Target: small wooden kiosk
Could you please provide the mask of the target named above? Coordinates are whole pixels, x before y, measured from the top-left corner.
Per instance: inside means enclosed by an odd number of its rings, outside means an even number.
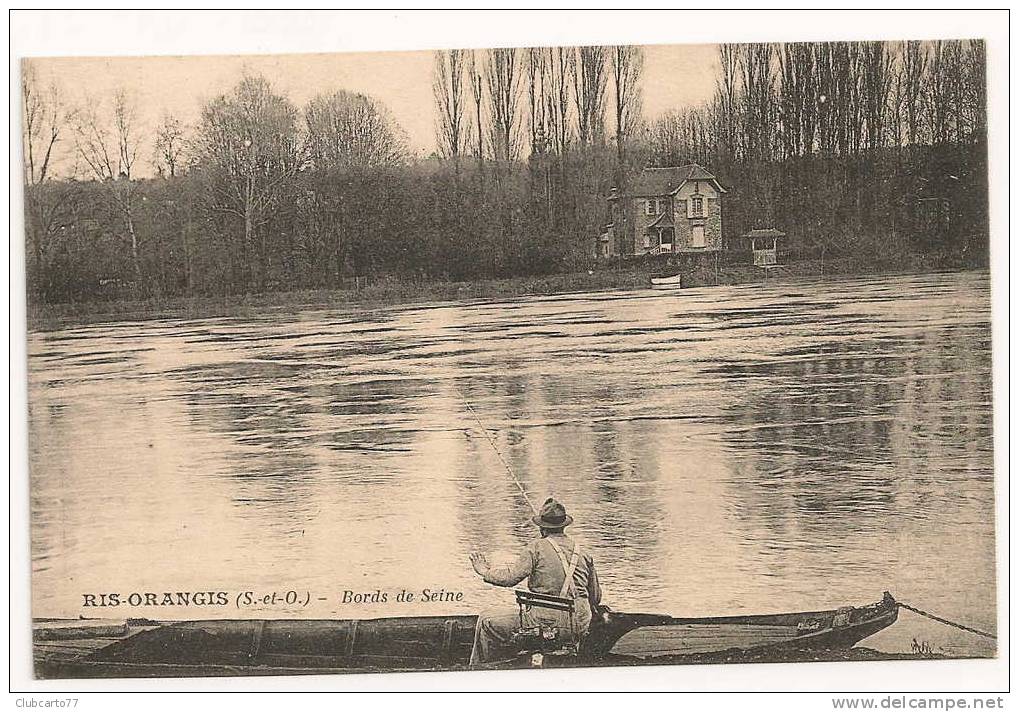
[[[777,241],[781,238],[785,238],[786,234],[774,228],[754,229],[742,236],[748,243],[753,255],[754,265],[765,268],[777,266]]]

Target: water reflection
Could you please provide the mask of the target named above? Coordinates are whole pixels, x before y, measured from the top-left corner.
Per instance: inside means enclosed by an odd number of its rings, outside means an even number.
[[[876,600],[886,587],[908,601],[993,629],[995,616],[989,312],[986,273],[684,291],[680,294],[637,292],[382,309],[364,314],[340,311],[270,312],[242,319],[130,323],[30,334],[30,417],[35,615],[78,615],[82,591],[306,587],[325,599],[307,610],[263,611],[261,615],[358,616],[472,611],[512,599],[476,579],[465,561],[469,550],[509,550],[533,536],[528,505],[505,470],[501,455],[536,502],[551,493],[565,500],[576,519],[576,534],[596,556],[609,602],[616,608],[696,614],[784,610]],[[338,591],[426,587],[464,590],[462,605],[345,608]],[[906,648],[917,627],[899,624],[877,644]],[[929,640],[981,653],[978,643],[923,629]],[[161,617],[193,617],[187,610],[158,612]]]

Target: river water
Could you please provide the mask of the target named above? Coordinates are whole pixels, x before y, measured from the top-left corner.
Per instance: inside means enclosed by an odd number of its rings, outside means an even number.
[[[885,590],[914,605],[992,632],[996,616],[989,283],[985,272],[653,292],[616,292],[373,309],[266,310],[254,317],[124,322],[29,333],[29,373],[34,615],[173,618],[305,616],[318,618],[472,612],[495,605],[513,606],[511,592],[482,584],[467,561],[473,549],[503,557],[534,534],[529,509],[485,431],[536,503],[554,493],[577,520],[571,530],[595,556],[607,602],[616,610],[702,615],[806,610],[877,601]],[[906,652],[914,638],[951,654],[992,655],[993,644],[902,612],[899,623],[867,641],[872,648]],[[83,607],[85,593],[180,592],[225,591],[230,605]],[[302,598],[237,608],[237,594],[244,591]],[[344,592],[386,593],[386,600],[343,604]],[[420,601],[425,589],[461,593],[460,600]],[[394,600],[403,589],[416,593],[412,603]]]

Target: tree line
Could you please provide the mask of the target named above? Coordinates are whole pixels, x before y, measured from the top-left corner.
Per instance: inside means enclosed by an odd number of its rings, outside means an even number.
[[[720,45],[715,97],[704,105],[670,112],[651,123],[649,139],[652,161],[666,164],[692,155],[707,163],[777,161],[809,155],[851,155],[870,150],[894,147],[979,143],[986,135],[986,55],[983,40],[952,41],[856,42]]]
[[[154,129],[143,125],[132,97],[123,90],[73,107],[54,86],[44,86],[27,64],[22,76],[27,277],[32,300],[56,301],[344,287],[353,276],[396,276],[402,280],[463,279],[545,273],[588,267],[606,213],[605,198],[611,186],[625,187],[644,165],[677,165],[695,160],[714,172],[728,189],[723,222],[727,234],[773,225],[789,231],[791,244],[804,249],[848,250],[884,240],[886,252],[929,249],[932,244],[917,244],[912,216],[915,198],[951,174],[972,215],[955,216],[955,228],[976,235],[986,198],[986,121],[983,46],[982,42],[832,43],[720,45],[715,95],[709,103],[644,120],[644,53],[638,46],[435,51],[432,72],[437,152],[426,160],[413,157],[405,133],[387,107],[372,97],[339,89],[298,106],[261,75],[243,75],[231,90],[207,101],[193,126],[167,114]],[[142,177],[145,160],[153,165],[155,177]],[[888,239],[888,220],[903,239]]]
[[[727,234],[736,234],[757,227],[779,227],[790,235],[790,247],[805,251],[824,251],[892,256],[910,252],[939,253],[949,262],[978,263],[987,258],[986,59],[984,43],[978,40],[855,42],[719,45],[715,95],[703,105],[670,112],[650,123],[647,139],[649,165],[673,165],[691,160],[712,168],[730,190],[726,203]],[[926,215],[947,199],[949,215]],[[924,230],[932,222],[943,229]]]

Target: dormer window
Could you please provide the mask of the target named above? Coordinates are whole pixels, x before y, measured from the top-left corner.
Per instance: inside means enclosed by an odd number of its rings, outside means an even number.
[[[695,218],[704,217],[704,200],[702,195],[694,195],[690,197],[689,206],[689,217]]]

